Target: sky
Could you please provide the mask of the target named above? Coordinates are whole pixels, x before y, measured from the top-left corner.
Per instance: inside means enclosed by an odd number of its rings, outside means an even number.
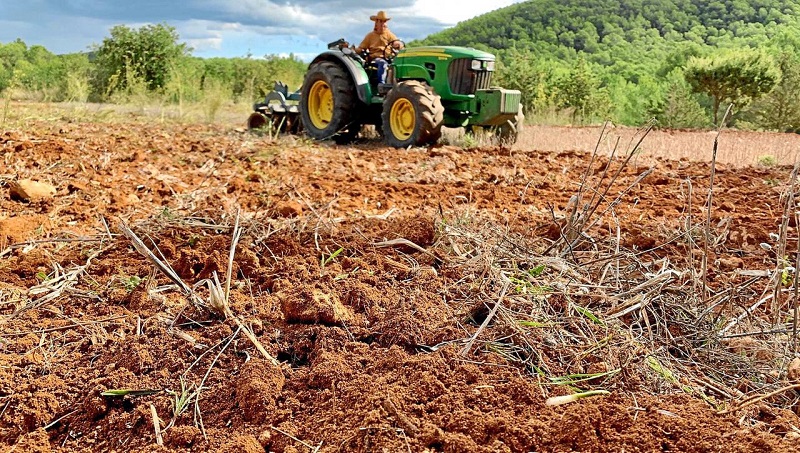
[[[192,54],[201,57],[237,57],[294,54],[305,61],[326,49],[326,43],[342,38],[356,44],[373,28],[369,17],[383,9],[391,18],[387,25],[401,40],[408,41],[421,38],[454,25],[462,21],[523,0],[334,0],[194,0],[172,1],[137,0],[0,0],[0,43],[7,43],[19,38],[29,45],[41,45],[56,54],[86,51],[101,43],[114,25],[122,25],[135,28],[148,24],[165,23],[176,28],[181,40],[193,49]]]

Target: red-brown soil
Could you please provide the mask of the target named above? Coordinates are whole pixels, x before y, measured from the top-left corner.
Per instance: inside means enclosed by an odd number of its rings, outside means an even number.
[[[716,167],[707,276],[710,296],[703,300],[699,280],[703,241],[687,244],[686,226],[703,224],[711,172],[710,163],[640,159],[623,166],[625,149],[612,159],[572,150],[437,147],[394,150],[369,142],[346,147],[288,137],[276,140],[218,126],[137,123],[33,122],[0,135],[0,441],[3,451],[435,452],[622,451],[798,451],[800,428],[791,389],[741,410],[717,415],[752,394],[764,394],[789,383],[783,366],[792,356],[783,346],[764,347],[764,338],[736,337],[726,343],[690,337],[703,329],[683,319],[682,303],[713,303],[732,290],[737,293],[709,312],[736,315],[763,295],[766,279],[745,285],[754,272],[774,270],[774,234],[779,234],[791,168],[740,168],[721,164]],[[585,203],[620,171],[593,217],[601,220],[585,231],[591,238],[570,250],[552,246],[568,234],[570,198],[578,194],[586,173]],[[233,261],[228,315],[210,307],[207,279],[225,281],[237,212],[243,229]],[[126,224],[197,296],[187,296],[121,233]],[[12,183],[26,179],[50,183],[57,194],[30,201],[11,194]],[[550,407],[545,400],[579,390],[608,390],[610,394]],[[681,274],[659,288],[637,286],[667,266]],[[770,316],[766,304],[728,333],[746,331]],[[797,229],[793,214],[787,221],[786,258],[795,261]],[[559,376],[614,371],[567,387],[554,381]],[[650,306],[618,317],[619,307],[641,293]],[[144,394],[103,397],[102,392],[122,389],[153,390]],[[184,412],[173,413],[183,387],[190,396]],[[500,272],[515,278],[504,295]],[[160,419],[161,446],[155,434],[153,410]],[[493,320],[490,311],[498,300],[502,307]],[[247,329],[268,354],[259,352]]]

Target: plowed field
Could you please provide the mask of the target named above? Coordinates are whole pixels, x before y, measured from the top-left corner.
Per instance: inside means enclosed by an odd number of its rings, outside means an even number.
[[[797,399],[792,331],[798,229],[791,166],[740,166],[719,161],[712,176],[711,162],[672,161],[632,152],[625,141],[616,152],[485,147],[466,149],[450,145],[396,151],[371,140],[347,146],[247,133],[234,125],[186,125],[134,119],[93,122],[55,118],[7,125],[0,136],[0,441],[3,451],[38,452],[129,451],[299,452],[790,451],[800,450],[800,420],[794,411]],[[719,143],[734,140],[758,140],[758,135],[723,131]],[[551,398],[589,391],[595,395],[563,404]],[[709,157],[715,134],[706,134]]]

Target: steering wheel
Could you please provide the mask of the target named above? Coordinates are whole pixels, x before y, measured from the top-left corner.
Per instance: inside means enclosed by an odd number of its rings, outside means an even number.
[[[402,48],[406,47],[405,44],[402,40],[396,39],[398,40],[393,40],[388,43],[383,50],[383,54],[387,62],[391,63],[397,55],[400,49],[395,48],[394,45],[396,43],[400,43]]]

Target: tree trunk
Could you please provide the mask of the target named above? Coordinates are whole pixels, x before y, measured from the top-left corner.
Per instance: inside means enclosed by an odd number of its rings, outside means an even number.
[[[713,123],[716,127],[718,124],[718,116],[719,108],[721,101],[719,97],[714,95],[713,112],[714,118]]]

